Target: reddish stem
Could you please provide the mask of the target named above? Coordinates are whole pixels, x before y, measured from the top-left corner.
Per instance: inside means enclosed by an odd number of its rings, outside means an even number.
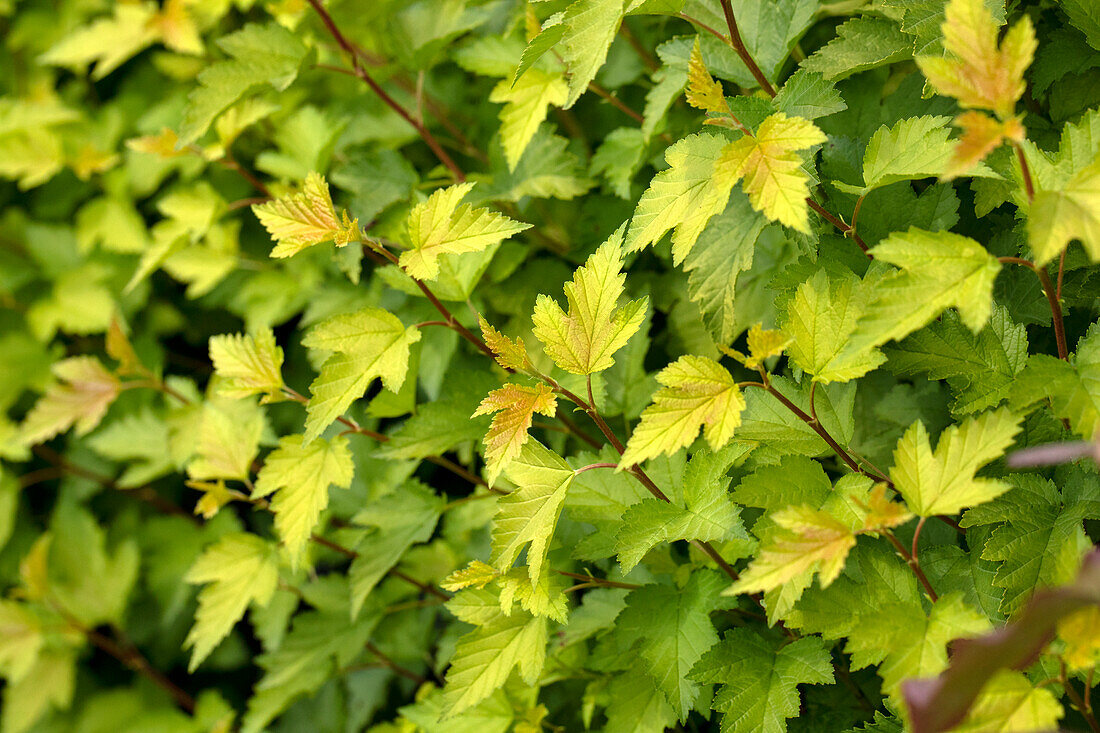
[[[759,85],[770,97],[776,97],[776,91],[746,48],[739,31],[732,7],[731,0],[721,0],[721,4],[730,33],[728,41]]]

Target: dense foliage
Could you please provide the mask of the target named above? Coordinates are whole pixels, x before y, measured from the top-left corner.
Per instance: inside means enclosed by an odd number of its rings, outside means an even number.
[[[1087,0],[680,0],[0,0],[0,580],[0,730],[21,731],[609,731],[1099,731],[1090,696],[1100,652],[1100,477],[1100,4]]]

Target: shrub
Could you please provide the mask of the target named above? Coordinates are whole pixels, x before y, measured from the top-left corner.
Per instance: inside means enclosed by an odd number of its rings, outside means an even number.
[[[1089,554],[1100,514],[1100,16],[1088,0],[853,0],[547,0],[207,1],[0,0],[4,45],[0,107],[0,526],[2,730],[213,731],[891,731],[1099,729],[1089,697],[1100,647],[1100,556]]]

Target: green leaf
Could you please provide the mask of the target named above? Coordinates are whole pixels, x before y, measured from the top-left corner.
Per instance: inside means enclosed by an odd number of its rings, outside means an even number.
[[[3,690],[3,705],[0,714],[0,722],[6,733],[21,733],[34,729],[42,716],[50,709],[62,710],[71,706],[76,682],[76,655],[70,650],[62,648],[41,653],[31,668],[17,679],[10,680]]]
[[[828,651],[819,638],[806,636],[781,647],[745,629],[734,629],[726,633],[721,643],[711,649],[700,659],[691,672],[690,679],[703,683],[716,683],[721,685],[711,705],[717,711],[722,712],[721,733],[784,733],[787,729],[786,719],[799,715],[799,700],[798,685],[813,684],[831,684],[834,680],[832,666]]]
[[[408,233],[411,249],[400,254],[400,265],[411,277],[428,280],[436,278],[439,273],[438,259],[441,255],[479,252],[529,228],[530,224],[514,221],[503,215],[484,208],[475,208],[468,204],[460,206],[460,201],[473,189],[474,183],[463,183],[435,191],[426,201],[416,205],[409,213],[407,221]]]
[[[881,126],[872,136],[865,150],[863,161],[864,192],[899,181],[939,176],[946,170],[954,152],[955,142],[949,139],[951,131],[948,125],[950,118],[942,116],[923,116],[901,120],[891,127]]]
[[[616,34],[623,16],[623,0],[575,0],[565,10],[561,22],[563,32],[558,47],[568,72],[569,93],[562,108],[570,109],[587,89],[607,57],[607,53]]]
[[[740,191],[733,191],[725,210],[709,221],[683,262],[683,269],[689,273],[688,294],[702,312],[703,321],[716,343],[723,344],[731,343],[737,334],[736,285],[740,275],[752,266],[756,244],[768,221],[752,208],[746,195]]]
[[[617,305],[624,290],[625,276],[623,272],[622,231],[620,227],[574,274],[573,280],[564,286],[569,311],[565,312],[555,300],[545,295],[538,295],[532,317],[535,335],[544,345],[546,352],[559,367],[574,374],[588,375],[605,370],[614,364],[613,356],[636,332],[645,316],[648,301],[647,297],[631,301],[621,307]]]
[[[989,325],[978,334],[974,334],[962,324],[957,314],[947,310],[940,319],[887,349],[887,368],[900,375],[926,374],[930,379],[946,379],[956,392],[956,400],[951,409],[956,414],[972,413],[995,406],[1007,397],[1016,383],[1016,378],[1027,362],[1027,338],[1024,326],[1013,323],[1005,308],[995,304]]]
[[[719,640],[708,615],[717,607],[724,580],[713,571],[695,571],[683,589],[662,585],[648,585],[633,591],[627,596],[626,607],[616,620],[615,636],[635,654],[641,658],[640,670],[654,680],[681,720],[686,718],[699,694],[700,686],[688,674],[702,655]]]
[[[38,60],[44,64],[82,68],[94,62],[95,66],[91,77],[94,81],[101,79],[157,40],[158,35],[155,23],[156,7],[144,4],[123,4],[114,6],[114,15],[102,17],[70,33],[55,44]]]
[[[934,453],[931,448],[926,430],[922,422],[914,422],[899,442],[894,454],[894,466],[889,470],[896,488],[912,511],[923,517],[957,514],[963,508],[991,501],[1009,489],[1008,483],[994,479],[977,479],[974,474],[984,465],[1000,457],[1020,430],[1021,419],[1003,408],[949,427],[941,434]]]
[[[1100,434],[1100,328],[1093,327],[1079,343],[1077,349],[1068,361],[1041,354],[1032,355],[1018,378],[1017,390],[1013,395],[1013,405],[1027,405],[1044,398],[1049,399],[1054,413],[1069,422],[1073,430],[1086,439],[1092,439]]]
[[[927,324],[947,307],[956,306],[963,323],[975,333],[987,323],[992,309],[992,286],[1001,266],[998,260],[973,239],[948,232],[932,232],[911,228],[906,232],[894,233],[870,251],[875,258],[901,267],[904,272],[887,275],[874,287],[877,294],[861,317],[845,349],[845,358],[855,358],[862,352],[903,337]]]
[[[557,455],[536,441],[530,439],[506,469],[506,476],[518,487],[497,502],[497,513],[493,521],[491,537],[491,564],[503,573],[509,570],[522,550],[527,546],[527,565],[531,583],[539,583],[550,540],[554,532],[566,494],[575,476],[574,471]]]
[[[1012,490],[997,501],[969,510],[960,523],[964,527],[998,524],[981,550],[982,559],[999,562],[993,585],[1004,590],[1001,612],[1015,614],[1039,587],[1069,583],[1080,566],[1080,557],[1091,545],[1082,528],[1084,520],[1100,518],[1100,500],[1090,477],[1081,477],[1076,486],[1069,484],[1063,494],[1052,483],[1038,476],[1017,474],[1009,477]]]
[[[632,180],[642,164],[646,150],[646,141],[641,131],[635,128],[621,127],[609,133],[591,158],[589,171],[592,176],[603,175],[610,190],[618,197],[628,201],[632,200],[631,189]]]
[[[195,622],[184,644],[185,648],[193,648],[188,668],[192,673],[229,633],[251,603],[263,606],[269,602],[276,588],[278,577],[278,570],[272,546],[257,536],[245,532],[227,535],[206,549],[184,576],[185,581],[192,584],[209,584],[199,592]]]
[[[604,733],[663,733],[676,723],[677,715],[653,680],[642,672],[631,669],[614,674],[607,691],[610,698],[606,711],[608,720]]]
[[[873,664],[879,664],[879,674],[883,681],[884,692],[896,700],[899,695],[899,687],[904,678],[934,676],[947,667],[947,644],[955,639],[974,636],[990,629],[988,620],[963,602],[961,594],[953,593],[939,597],[928,612],[917,602],[885,604],[875,611],[860,616],[857,627],[852,631],[845,649],[852,657],[852,668],[857,669]]]
[[[354,471],[354,467],[346,436],[336,436],[329,441],[318,439],[305,446],[302,435],[292,435],[280,439],[279,447],[267,456],[257,478],[252,498],[265,497],[278,491],[270,506],[275,515],[275,527],[290,555],[292,567],[296,568],[309,537],[328,503],[328,491],[331,484],[345,489],[350,486]]]
[[[281,372],[283,361],[283,351],[276,343],[272,329],[262,329],[254,335],[228,334],[211,337],[209,341],[210,358],[214,366],[215,372],[222,380],[218,386],[218,393],[235,399],[261,394],[269,401],[279,398],[284,384]]]
[[[1003,670],[989,681],[963,721],[951,730],[969,733],[992,730],[1035,731],[1057,729],[1059,720],[1064,716],[1063,706],[1049,689],[1034,686],[1023,673]]]
[[[171,472],[179,467],[172,453],[171,432],[168,423],[147,409],[135,414],[127,415],[104,426],[89,438],[89,444],[95,452],[109,459],[125,463],[127,467],[117,481],[121,488],[135,488]]]
[[[513,669],[518,665],[524,680],[529,684],[534,684],[543,665],[547,640],[547,620],[543,617],[533,617],[523,611],[515,611],[509,616],[504,616],[465,635],[457,644],[446,678],[444,720],[480,703],[505,684]]]
[[[780,321],[780,327],[793,341],[787,349],[790,358],[795,364],[821,382],[848,381],[860,377],[880,365],[886,358],[875,348],[853,354],[845,351],[845,347],[859,320],[874,297],[874,281],[865,282],[850,274],[832,278],[824,269],[817,271],[813,277],[798,287],[793,299],[786,307]]]
[[[889,19],[864,16],[848,20],[837,27],[837,37],[818,50],[802,63],[802,69],[820,73],[828,80],[836,81],[866,70],[908,59],[912,56],[912,45],[910,41],[897,25]]]
[[[231,58],[211,64],[198,75],[200,85],[191,92],[180,130],[180,144],[193,143],[207,131],[216,117],[248,93],[269,86],[279,91],[287,89],[294,80],[308,52],[306,46],[290,31],[273,21],[265,25],[249,24],[239,31],[218,39],[217,44]]]
[[[1094,162],[1076,173],[1062,186],[1054,190],[1038,190],[1028,209],[1028,226],[1029,244],[1035,256],[1035,265],[1043,266],[1061,253],[1073,239],[1079,240],[1093,261],[1100,261],[1100,201],[1100,156]]]
[[[800,69],[788,78],[773,100],[774,105],[778,111],[790,117],[796,117],[812,120],[838,113],[847,109],[847,105],[833,83],[829,82],[820,74]]]
[[[668,231],[675,229],[672,237],[674,264],[678,264],[688,255],[709,220],[725,208],[731,184],[721,185],[715,176],[715,166],[726,143],[722,136],[706,133],[700,133],[680,139],[665,151],[665,160],[670,167],[655,176],[636,207],[625,241],[625,249],[629,252],[639,250],[657,241]]]
[[[741,413],[747,404],[735,380],[723,366],[708,357],[684,356],[658,372],[657,379],[662,386],[653,397],[653,403],[643,412],[620,461],[620,467],[627,467],[663,453],[670,454],[693,443],[701,429],[712,448],[718,450],[730,441],[741,420]]]
[[[642,559],[646,553],[658,544],[680,540],[721,541],[735,538],[747,540],[740,517],[740,509],[732,500],[727,491],[729,481],[726,473],[736,460],[744,456],[748,449],[742,445],[733,445],[714,453],[704,450],[693,455],[684,472],[684,506],[650,498],[629,507],[622,517],[622,524],[616,536],[616,551],[625,574],[630,572]]]
[[[425,542],[430,539],[443,508],[444,501],[433,492],[416,482],[410,481],[393,493],[372,503],[353,517],[353,522],[357,525],[376,528],[360,541],[354,548],[358,555],[353,559],[349,572],[352,618],[357,617],[369,595],[378,583],[400,560],[413,544]]]
[[[304,442],[308,444],[317,437],[357,399],[361,398],[375,378],[381,378],[384,387],[394,393],[400,391],[408,370],[409,348],[420,340],[420,330],[414,327],[405,328],[401,321],[388,312],[375,308],[367,308],[356,312],[334,316],[316,325],[301,342],[305,347],[334,352],[323,364],[319,375],[310,386],[311,397],[307,409]]]

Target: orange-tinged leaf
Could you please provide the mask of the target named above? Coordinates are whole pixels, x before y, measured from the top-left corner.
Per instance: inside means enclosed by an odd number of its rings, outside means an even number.
[[[665,453],[670,454],[692,443],[702,430],[711,447],[716,450],[728,443],[740,422],[745,400],[732,375],[714,360],[702,356],[685,355],[658,373],[656,378],[663,387],[654,396],[652,404],[643,411],[620,462],[622,468]]]
[[[556,413],[556,396],[547,385],[540,383],[533,387],[510,383],[489,393],[482,401],[471,417],[496,413],[484,438],[489,484],[493,484],[502,470],[519,452],[528,439],[527,431],[531,426],[535,412],[551,417]]]
[[[112,320],[105,336],[105,349],[108,356],[119,363],[115,373],[123,375],[139,375],[147,372],[136,353],[122,326],[122,323],[116,315]]]
[[[492,327],[484,318],[479,316],[479,323],[486,345],[493,351],[497,363],[506,369],[521,371],[527,368],[529,361],[525,344],[521,338],[512,340]]]
[[[77,435],[86,434],[99,424],[109,406],[121,391],[121,384],[115,375],[108,371],[94,356],[76,356],[54,363],[52,370],[62,383],[50,387],[29,412],[21,428],[22,439],[25,444],[32,445],[50,439],[75,425]]]
[[[941,176],[946,181],[967,173],[1005,140],[1020,141],[1024,139],[1025,130],[1017,117],[1002,122],[976,111],[969,111],[958,116],[954,123],[962,129],[963,133],[956,144],[952,158]]]
[[[962,107],[988,109],[1004,119],[1012,116],[1016,104],[1025,89],[1024,73],[1031,62],[1037,45],[1030,17],[1025,15],[1010,29],[998,48],[998,27],[983,0],[951,0],[945,10],[945,21],[942,26],[946,56],[921,56],[916,60],[926,78],[939,93],[956,98]]]
[[[697,35],[689,60],[688,71],[688,83],[686,93],[686,100],[692,106],[707,112],[718,114],[730,114],[730,109],[726,100],[721,82],[711,77],[702,59],[699,39]]]
[[[808,571],[818,572],[820,587],[826,587],[834,581],[843,569],[846,558],[857,541],[851,529],[829,514],[804,504],[776,511],[771,516],[778,528],[760,549],[752,563],[730,589],[730,593],[752,593],[772,590]]]
[[[863,531],[874,532],[898,526],[910,520],[914,516],[904,504],[889,500],[886,495],[886,483],[879,483],[872,489],[868,498],[866,515],[863,524]]]

